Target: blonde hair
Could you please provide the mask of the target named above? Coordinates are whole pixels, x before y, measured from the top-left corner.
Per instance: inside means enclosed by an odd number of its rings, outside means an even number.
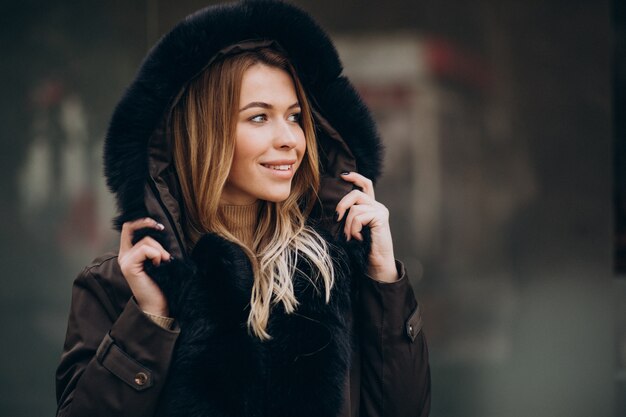
[[[282,303],[287,314],[294,312],[298,304],[295,296],[292,277],[299,272],[297,265],[298,259],[303,259],[317,275],[309,278],[314,285],[321,279],[324,287],[326,303],[330,298],[330,290],[334,284],[335,274],[327,243],[315,230],[305,224],[316,200],[319,186],[319,162],[312,114],[302,86],[293,67],[285,56],[273,49],[263,48],[221,58],[213,63],[189,84],[185,92],[173,110],[169,126],[172,139],[174,160],[179,179],[184,205],[184,225],[187,241],[193,246],[203,233],[212,232],[240,245],[251,261],[254,277],[247,328],[262,340],[271,338],[266,330],[272,305]],[[245,71],[257,63],[281,69],[291,75],[301,110],[300,122],[306,140],[306,149],[302,162],[293,179],[290,195],[285,201],[277,203],[263,201],[251,248],[247,246],[226,229],[223,213],[220,208],[220,198],[230,171],[221,167],[231,167],[235,146],[236,122],[242,81]]]

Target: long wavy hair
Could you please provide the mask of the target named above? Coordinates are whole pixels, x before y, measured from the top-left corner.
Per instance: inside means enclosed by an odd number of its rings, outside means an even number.
[[[318,289],[321,280],[327,303],[330,298],[330,291],[334,283],[335,273],[326,241],[305,222],[315,203],[320,181],[318,153],[311,110],[302,85],[292,65],[282,53],[270,48],[263,48],[224,57],[213,63],[191,82],[172,111],[169,127],[173,149],[174,162],[178,175],[185,209],[184,227],[188,244],[192,247],[204,233],[212,232],[240,245],[251,261],[254,279],[247,324],[250,332],[264,340],[271,338],[266,330],[272,306],[281,302],[287,314],[294,312],[298,305],[293,286],[293,276],[300,272],[296,264],[300,258],[308,263],[315,276],[308,277]],[[286,200],[278,203],[262,201],[252,245],[248,247],[227,229],[219,202],[230,171],[234,155],[237,118],[242,80],[245,72],[257,63],[280,69],[291,75],[301,110],[300,124],[305,136],[306,148],[301,165],[294,175],[290,194]]]

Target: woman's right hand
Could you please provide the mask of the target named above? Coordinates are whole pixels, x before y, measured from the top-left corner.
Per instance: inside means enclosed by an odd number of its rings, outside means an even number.
[[[170,316],[166,298],[160,288],[147,274],[144,269],[144,262],[149,259],[156,267],[162,262],[169,262],[171,258],[170,254],[155,240],[147,235],[134,245],[132,243],[134,232],[143,228],[152,228],[158,230],[163,230],[164,226],[149,217],[124,223],[121,231],[120,246],[118,261],[122,272],[141,310],[147,313],[165,317]]]

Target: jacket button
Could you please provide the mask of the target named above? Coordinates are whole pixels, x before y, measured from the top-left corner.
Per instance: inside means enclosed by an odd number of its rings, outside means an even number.
[[[411,325],[409,325],[409,335],[412,336],[413,334],[413,326]]]
[[[146,384],[148,380],[148,376],[143,372],[138,372],[135,376],[134,381],[137,385],[142,386]]]

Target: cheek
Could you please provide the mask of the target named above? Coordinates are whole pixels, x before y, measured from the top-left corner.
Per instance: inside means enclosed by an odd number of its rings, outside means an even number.
[[[306,146],[306,141],[304,133],[300,130],[298,138],[298,142],[296,146],[296,150],[300,159],[302,159],[303,156],[306,150],[307,144]]]
[[[238,134],[235,145],[235,149],[233,159],[233,168],[243,168],[244,165],[248,164],[262,152],[262,148],[259,144],[258,140],[244,131]]]

